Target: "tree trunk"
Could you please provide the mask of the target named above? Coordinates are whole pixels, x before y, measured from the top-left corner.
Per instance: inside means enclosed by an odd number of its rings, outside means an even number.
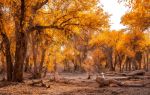
[[[5,57],[4,54],[2,54],[0,55],[1,57],[2,68],[1,71],[3,79],[5,79],[6,67],[7,65],[5,61]]]
[[[79,70],[79,66],[80,62],[79,63],[80,57],[78,54],[74,60],[74,72]]]
[[[12,79],[13,67],[12,60],[10,50],[10,43],[8,38],[5,34],[4,40],[5,38],[5,44],[6,48],[5,46],[6,50],[5,48],[6,57],[6,61],[7,65],[6,64],[7,68],[7,81],[12,81]]]
[[[26,58],[24,71],[27,72],[28,72],[29,68],[29,54]]]
[[[116,68],[116,67],[119,61],[118,62],[118,57],[115,53],[114,55],[114,59],[113,64],[113,69],[115,72]]]
[[[119,55],[118,53],[118,59],[119,67],[119,71],[122,72],[122,64],[124,56],[125,55]]]
[[[108,67],[110,71],[114,71],[113,65],[113,61],[112,54],[113,53],[111,48],[107,51],[108,53],[107,57]]]
[[[3,39],[4,41],[5,47],[6,61],[7,66],[6,64],[7,68],[7,80],[10,81],[12,80],[12,76],[13,68],[12,60],[10,50],[10,43],[8,37],[4,34],[2,34]]]
[[[146,71],[150,70],[149,69],[149,53],[147,53],[146,56],[146,61],[147,59],[146,64]]]
[[[39,71],[39,78],[43,77],[42,76],[43,66],[45,57],[46,51],[46,49],[43,49],[42,51],[42,55],[40,64]]]
[[[32,38],[32,47],[33,55],[34,67],[34,74],[36,74],[38,72],[37,67],[37,50],[36,45],[38,47],[35,40]],[[35,38],[35,37],[34,36],[34,38]]]
[[[142,62],[142,52],[137,52],[135,58],[135,59],[138,63],[138,69],[141,69],[142,67],[141,60]]]
[[[6,58],[6,62],[7,66],[6,64],[7,68],[7,80],[10,81],[12,80],[12,77],[13,67],[11,55],[10,48],[10,42],[6,34],[5,33],[4,25],[3,21],[3,17],[1,7],[0,8],[0,33],[2,36],[3,42],[4,40],[5,50]]]
[[[13,76],[14,74],[13,78],[13,81],[22,82],[23,80],[23,66],[25,61],[27,46],[27,42],[25,33],[21,32],[18,32],[17,34],[16,49],[15,56],[15,60],[14,69],[15,67],[14,71]]]
[[[17,19],[15,25],[16,23],[16,49],[15,56],[15,60],[14,69],[15,67],[13,74],[13,81],[20,82],[24,81],[23,80],[23,66],[25,61],[27,49],[27,36],[25,32],[26,32],[24,27],[25,15],[25,0],[21,0],[21,9],[19,21],[18,23]],[[19,23],[19,27],[18,25]]]

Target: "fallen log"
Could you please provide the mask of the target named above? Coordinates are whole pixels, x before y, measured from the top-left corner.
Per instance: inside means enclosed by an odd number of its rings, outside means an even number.
[[[132,76],[141,75],[145,75],[145,71],[143,70],[137,70],[127,73],[122,73],[123,76]]]
[[[140,79],[138,80],[150,79],[150,76],[128,76],[128,79]]]
[[[32,81],[33,82],[28,85],[34,86],[38,86],[43,87],[50,88],[50,84],[46,83],[43,82],[43,80],[39,80],[35,81],[32,80]]]
[[[99,87],[110,86],[117,86],[130,87],[143,87],[148,84],[128,84],[124,82],[119,81],[114,79],[105,79],[101,77],[97,77],[96,80],[96,81],[99,85]]]
[[[99,87],[110,86],[111,84],[115,84],[119,86],[123,85],[122,84],[121,82],[113,79],[106,79],[99,77],[98,78],[97,76],[96,81],[99,85]]]
[[[145,80],[150,79],[150,76],[125,76],[123,77],[112,77],[112,79],[119,80]]]
[[[50,81],[48,82],[51,82],[62,83],[69,84],[70,82],[70,80],[66,78],[60,78],[56,80],[57,79],[52,78],[48,80]]]

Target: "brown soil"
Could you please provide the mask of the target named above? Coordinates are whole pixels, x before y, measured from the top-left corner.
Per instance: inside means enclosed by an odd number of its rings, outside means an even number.
[[[37,86],[33,86],[29,85],[29,82],[31,82],[31,80],[25,80],[25,82],[23,83],[14,83],[4,82],[0,82],[0,95],[20,95],[24,94],[29,95],[150,95],[150,85],[148,85],[145,87],[101,87],[101,89],[95,81],[95,76],[91,78],[93,79],[88,80],[87,77],[87,75],[85,74],[64,74],[59,76],[69,80],[70,82],[66,83],[68,82],[49,82],[50,86],[50,88],[43,87]],[[139,83],[139,81],[142,82],[147,83],[145,82],[150,82],[150,79],[145,79],[147,80],[121,80],[128,83]],[[48,79],[47,77],[46,79],[42,79],[44,80]],[[105,76],[108,77],[110,78],[110,76]],[[112,75],[111,78],[113,77]],[[115,77],[117,77],[116,75]]]

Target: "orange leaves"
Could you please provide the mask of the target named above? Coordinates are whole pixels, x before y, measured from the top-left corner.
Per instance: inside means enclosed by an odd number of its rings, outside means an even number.
[[[139,51],[144,52],[147,47],[148,45],[149,47],[149,39],[146,33],[145,34],[142,32],[137,32],[139,31],[133,32],[125,33],[121,31],[112,31],[110,32],[103,32],[98,35],[94,36],[90,42],[90,45],[97,46],[101,48],[113,48],[114,53],[123,54],[125,54],[129,56],[134,57],[135,53]]]
[[[91,45],[94,45],[95,44],[99,46],[104,45],[108,45],[106,46],[111,47],[116,46],[116,45],[120,38],[122,34],[121,32],[115,31],[109,32],[111,31],[106,31],[108,32],[103,32],[99,34],[98,33],[98,37],[97,34],[95,38],[95,35],[93,38],[90,42]]]
[[[143,31],[149,31],[150,23],[150,13],[149,15],[150,9],[150,0],[126,0],[126,2],[131,2],[129,3],[132,8],[131,11],[130,11],[123,16],[122,19],[122,23],[127,26],[128,26],[129,30],[130,28],[130,33],[126,34],[125,37],[124,41],[124,45],[126,48],[126,53],[132,57],[134,57],[136,52],[142,52],[146,50],[149,45],[149,39],[150,38],[146,37],[147,33]]]
[[[150,25],[150,12],[149,14],[150,10],[150,0],[133,0],[134,2],[132,4],[132,10],[128,13],[123,16],[122,21],[123,24],[129,26],[131,28],[138,28],[138,29],[143,31],[147,29],[148,29],[148,28]]]
[[[98,29],[103,27],[104,25],[105,27],[108,26],[108,17],[110,17],[106,14],[105,14],[103,10],[99,8],[98,9],[94,8],[94,9],[87,11],[85,11],[81,13],[80,14],[81,18],[80,16],[80,23],[83,25],[93,29]]]
[[[127,13],[127,14],[123,16],[122,21],[123,24],[133,28],[136,28],[143,31],[147,29],[149,27],[150,21],[150,14],[146,13],[136,12],[129,12],[131,13]]]
[[[84,28],[91,28],[96,30],[106,26],[108,26],[108,15],[104,13],[102,9],[98,7],[97,8],[98,1],[96,0],[85,0],[87,1],[79,0],[61,0],[53,1],[55,0],[50,0],[46,6],[47,6],[46,12],[44,8],[38,11],[37,15],[35,17],[34,24],[43,25],[48,25],[48,26],[52,25],[57,27],[61,29],[63,29],[59,31],[64,32],[66,32],[61,34],[65,34],[64,36],[70,37],[70,35],[80,35],[80,32],[83,31]],[[56,29],[57,31],[57,28]]]

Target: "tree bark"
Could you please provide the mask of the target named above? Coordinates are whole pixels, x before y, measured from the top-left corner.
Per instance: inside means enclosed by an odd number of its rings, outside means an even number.
[[[42,51],[42,55],[40,64],[39,71],[39,78],[43,77],[42,76],[43,66],[45,57],[46,51],[46,49],[43,49]]]
[[[23,66],[25,61],[27,49],[27,36],[25,32],[26,32],[24,28],[25,14],[25,0],[21,0],[21,11],[20,13],[21,15],[19,19],[19,26],[18,28],[18,23],[14,23],[16,24],[16,49],[15,56],[15,60],[14,69],[15,67],[13,74],[13,81],[18,82],[22,82],[23,80]]]
[[[28,72],[29,70],[29,54],[26,58],[24,70],[24,72]]]
[[[7,80],[10,81],[12,80],[12,77],[13,67],[11,55],[10,48],[10,42],[8,38],[8,37],[5,32],[3,20],[3,16],[1,8],[1,5],[0,7],[0,33],[4,42],[5,47],[6,61],[7,66],[6,64],[7,68]]]
[[[108,48],[108,49],[107,53],[108,51],[107,57],[107,61],[108,67],[110,71],[114,71],[113,64],[113,58],[112,57],[113,53],[112,48]]]
[[[141,69],[142,67],[141,60],[142,62],[142,54],[143,56],[142,52],[137,52],[135,58],[135,59],[138,63],[138,69]]]
[[[150,70],[149,69],[149,53],[147,53],[146,56],[146,71]]]
[[[13,76],[14,74],[13,78],[13,82],[14,81],[20,82],[23,81],[23,66],[25,61],[27,46],[26,37],[25,33],[21,32],[18,32],[17,35],[16,47],[15,60],[14,69],[15,67],[14,71]]]
[[[32,47],[33,55],[34,67],[34,75],[35,73],[34,77],[38,71],[37,68],[37,52],[38,52],[36,47],[38,47],[37,43],[35,39],[36,39],[35,36],[34,34],[34,37],[32,39]]]
[[[5,35],[3,35],[3,38],[5,42],[5,48],[6,60],[7,66],[6,64],[7,68],[7,81],[12,81],[12,79],[13,67],[12,60],[10,50],[10,43],[8,37]]]

